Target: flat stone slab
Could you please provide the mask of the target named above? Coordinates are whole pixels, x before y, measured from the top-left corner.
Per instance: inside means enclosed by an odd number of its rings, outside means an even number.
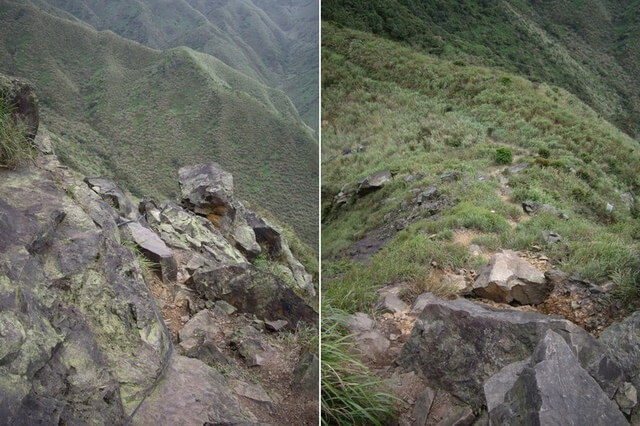
[[[143,253],[147,257],[152,261],[160,264],[162,278],[165,283],[169,282],[173,282],[177,280],[177,263],[173,252],[156,233],[137,222],[132,222],[125,225],[130,232],[134,242],[138,245]]]

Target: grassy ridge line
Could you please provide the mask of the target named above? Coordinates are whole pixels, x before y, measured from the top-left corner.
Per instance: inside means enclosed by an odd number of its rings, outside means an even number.
[[[0,66],[3,72],[29,78],[35,85],[43,106],[43,122],[66,141],[57,149],[61,158],[85,175],[106,172],[135,194],[174,198],[177,193],[177,169],[182,165],[206,161],[216,161],[235,175],[239,195],[273,212],[283,221],[290,224],[310,244],[317,240],[317,144],[308,128],[302,124],[284,93],[266,87],[219,62],[183,47],[160,52],[121,38],[110,32],[95,33],[83,25],[56,18],[30,7],[3,0],[0,4]]]
[[[491,250],[507,247],[525,251],[537,244],[562,269],[600,283],[612,279],[623,299],[638,298],[637,272],[640,268],[638,208],[629,207],[620,193],[640,189],[640,181],[636,171],[640,166],[640,145],[565,91],[495,70],[446,61],[412,51],[405,46],[361,32],[336,28],[330,24],[323,24],[323,153],[324,207],[331,203],[331,195],[373,172],[386,168],[397,172],[397,178],[383,189],[323,218],[323,269],[326,275],[324,299],[334,307],[349,311],[368,310],[376,298],[376,288],[396,280],[409,280],[418,290],[448,291],[432,281],[431,261],[455,268],[478,268],[476,263],[460,245],[451,240],[460,229],[476,233],[472,241]],[[400,211],[414,197],[410,191],[433,183],[458,205],[442,212],[439,220],[424,218],[398,234],[368,265],[356,265],[343,258],[343,249],[385,223],[385,215]],[[490,174],[495,167],[496,148],[510,147],[517,159],[534,164],[509,180],[512,193],[508,202],[499,197],[499,180]],[[553,215],[540,214],[527,221],[517,203],[528,200],[550,203],[570,215],[567,222]],[[556,230],[563,238],[563,245],[549,245],[539,236],[544,229]],[[465,177],[457,182],[441,183],[438,176],[454,169]],[[420,171],[428,176],[418,183],[406,183],[402,177]],[[344,148],[364,145],[367,150],[348,156],[340,155]],[[611,216],[604,211],[607,201],[617,206]],[[509,222],[521,222],[513,229]],[[539,157],[541,151],[550,158]]]
[[[180,46],[187,46],[220,59],[235,69],[270,86],[282,88],[291,98],[308,125],[317,131],[317,117],[310,108],[318,100],[317,81],[318,62],[314,55],[317,48],[317,26],[309,30],[307,20],[317,21],[317,6],[310,0],[305,5],[295,1],[285,5],[281,1],[265,0],[217,0],[213,1],[185,0],[171,1],[125,0],[105,2],[98,0],[31,0],[32,4],[48,12],[67,19],[84,21],[96,29],[109,29],[121,36],[154,48],[163,49]],[[294,77],[302,86],[303,92],[287,83]],[[307,104],[305,92],[313,90],[314,102]]]
[[[572,92],[622,129],[636,135],[640,129],[640,95],[637,69],[640,62],[640,52],[637,47],[640,34],[636,29],[640,20],[637,2],[628,0],[613,1],[593,0],[528,2],[521,0],[484,1],[470,0],[451,2],[439,0],[416,1],[410,0],[326,0],[323,4],[323,19],[356,29],[370,32],[410,44],[426,52],[444,58],[495,67],[527,76],[532,79],[560,86]]]

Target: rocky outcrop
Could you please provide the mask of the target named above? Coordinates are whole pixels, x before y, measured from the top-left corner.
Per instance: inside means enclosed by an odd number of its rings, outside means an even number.
[[[627,421],[616,405],[601,388],[591,375],[582,367],[574,352],[563,337],[552,330],[548,330],[528,360],[509,365],[488,380],[484,386],[491,424],[508,425],[536,424],[545,425],[627,425]]]
[[[125,225],[131,236],[132,240],[139,248],[147,258],[159,265],[163,282],[167,283],[172,282],[177,280],[177,263],[173,251],[169,249],[165,243],[154,232],[137,222],[130,222]]]
[[[525,260],[520,258],[514,251],[505,250],[492,256],[489,265],[479,271],[479,275],[473,285],[473,293],[478,296],[498,302],[508,303],[515,302],[522,304],[541,304],[554,287],[547,281],[543,273],[538,270]]]
[[[170,340],[132,252],[120,244],[121,240],[116,221],[118,213],[85,185],[78,177],[63,169],[53,156],[41,156],[36,162],[12,171],[0,169],[0,367],[0,418],[10,424],[121,424],[143,400],[161,374],[171,349]]]
[[[548,329],[561,335],[573,350],[580,364],[600,385],[608,397],[612,398],[623,380],[623,373],[617,364],[605,353],[604,349],[593,337],[577,326],[566,320],[535,313],[492,308],[462,299],[449,301],[441,300],[432,295],[427,299],[423,297],[424,308],[415,324],[414,328],[397,361],[404,368],[420,372],[429,380],[466,402],[481,406],[486,404],[482,386],[487,379],[508,365],[529,358]]]
[[[34,139],[37,133],[39,126],[39,104],[35,93],[27,82],[17,78],[6,76],[0,73],[0,101],[5,103],[6,106],[13,108],[13,116],[27,125],[29,139]]]
[[[380,189],[393,180],[392,175],[389,170],[381,170],[370,175],[358,182],[358,186],[357,193],[359,196],[363,196]]]
[[[136,220],[138,216],[136,209],[126,194],[110,179],[102,177],[90,177],[85,179],[85,181],[93,191],[94,191],[106,202],[117,210],[121,216],[127,219]]]

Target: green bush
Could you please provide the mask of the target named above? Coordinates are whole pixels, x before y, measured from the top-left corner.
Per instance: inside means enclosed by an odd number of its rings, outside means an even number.
[[[513,160],[512,151],[511,149],[502,147],[497,149],[495,155],[495,162],[498,164],[511,164]]]
[[[551,153],[549,149],[545,147],[543,147],[538,150],[538,156],[549,160]]]

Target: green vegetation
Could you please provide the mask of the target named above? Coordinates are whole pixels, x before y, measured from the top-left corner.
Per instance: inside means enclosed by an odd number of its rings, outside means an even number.
[[[331,318],[334,313],[372,312],[380,287],[402,281],[409,292],[430,291],[445,295],[453,290],[441,283],[432,262],[445,269],[478,269],[486,260],[468,255],[468,243],[479,244],[485,249],[541,250],[553,263],[565,271],[599,283],[614,282],[613,297],[624,303],[637,303],[640,296],[640,225],[635,217],[637,203],[629,205],[623,193],[640,191],[640,145],[565,90],[493,69],[427,55],[400,43],[324,22],[323,27],[323,128],[322,166],[323,170],[323,318],[329,317],[327,328],[323,328],[323,370],[333,373],[332,367],[359,369],[363,365],[356,359],[331,358],[335,341],[350,346],[349,338],[337,332],[339,320]],[[416,193],[431,184],[437,185],[439,197],[447,202],[435,217],[424,212],[404,230],[396,232],[366,264],[353,262],[345,251],[362,238],[394,225],[387,218],[410,210]],[[350,396],[333,397],[331,385],[340,381],[323,375],[323,415],[326,423],[354,424],[380,403],[364,397],[358,404],[340,403],[340,418],[334,417],[332,404]],[[394,171],[395,179],[376,192],[354,199],[337,209],[332,203],[336,193],[354,187],[360,179],[383,168]],[[566,215],[567,220],[552,212],[525,216],[520,204],[524,201],[547,203]],[[544,240],[542,231],[556,231],[563,239],[555,245]],[[506,166],[514,161],[528,165],[513,175]],[[454,181],[441,181],[442,174],[453,171],[460,177]],[[350,155],[342,155],[344,148],[365,147]],[[613,212],[607,212],[607,202],[615,205]],[[425,178],[404,180],[419,173]],[[370,373],[364,372],[362,381],[370,380]],[[346,13],[357,12],[348,8],[339,9]]]
[[[283,222],[289,223],[307,244],[317,244],[317,142],[284,93],[270,88],[207,55],[182,47],[160,52],[121,38],[110,32],[96,32],[84,24],[56,18],[30,6],[5,0],[0,0],[0,72],[27,78],[34,83],[42,108],[41,120],[47,128],[60,137],[55,148],[60,160],[85,175],[107,175],[135,195],[175,199],[178,193],[177,169],[184,165],[214,160],[234,175],[238,195],[272,212]]]
[[[384,389],[384,383],[372,373],[367,366],[360,362],[354,353],[353,345],[343,325],[345,314],[335,310],[328,311],[324,308],[322,326],[321,379],[322,399],[322,416],[321,420],[323,425],[359,425],[363,424],[378,425],[387,424],[394,416],[393,408],[397,401],[395,397]]]
[[[65,19],[83,22],[99,30],[108,29],[125,38],[133,40],[152,48],[163,49],[186,46],[217,58],[233,68],[269,86],[282,88],[295,104],[301,116],[310,127],[317,131],[318,125],[318,37],[317,24],[318,16],[317,3],[302,4],[298,2],[252,1],[199,2],[180,0],[160,4],[153,0],[112,0],[107,3],[99,0],[30,0],[31,4],[47,12]]]
[[[14,168],[33,158],[34,154],[34,148],[27,136],[28,132],[26,126],[14,117],[12,113],[13,107],[7,104],[4,99],[0,96],[0,167]]]
[[[640,135],[640,75],[637,71],[640,66],[640,3],[635,0],[608,1],[604,0],[558,1],[497,0],[493,1],[465,0],[455,1],[433,0],[324,0],[322,6],[322,19],[343,26],[370,32],[399,41],[430,54],[453,61],[456,66],[467,64],[480,64],[524,75],[534,81],[554,84],[570,91],[620,128],[634,135]],[[515,79],[505,76],[495,80],[496,86],[509,85]]]
[[[511,164],[513,160],[512,157],[512,153],[511,149],[507,148],[498,148],[496,151],[495,158],[495,162],[498,164]]]

